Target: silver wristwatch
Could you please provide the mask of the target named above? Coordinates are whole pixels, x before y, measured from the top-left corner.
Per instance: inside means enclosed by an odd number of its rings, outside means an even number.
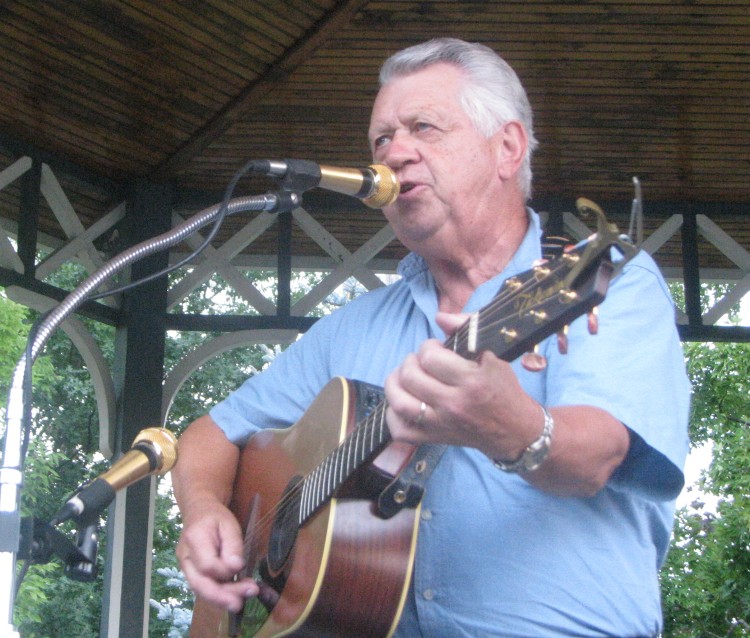
[[[544,416],[544,425],[541,436],[529,445],[519,458],[513,461],[505,461],[494,459],[493,462],[497,468],[506,472],[517,473],[530,472],[536,470],[548,456],[550,450],[552,435],[554,428],[554,421],[552,417],[545,407],[541,405]]]

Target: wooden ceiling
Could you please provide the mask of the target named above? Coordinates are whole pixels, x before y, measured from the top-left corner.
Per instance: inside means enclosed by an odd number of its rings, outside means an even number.
[[[537,1],[237,0],[6,0],[0,9],[0,170],[27,153],[52,164],[85,227],[109,211],[136,178],[171,182],[187,209],[216,201],[236,170],[250,159],[302,158],[333,165],[364,166],[370,161],[365,135],[380,62],[398,49],[437,36],[454,36],[491,45],[514,66],[529,92],[541,144],[534,163],[535,193],[545,202],[568,203],[582,195],[600,202],[631,202],[633,175],[643,184],[647,218],[681,206],[703,206],[734,226],[733,237],[750,250],[750,229],[743,214],[750,203],[750,5],[747,0]],[[351,216],[320,210],[321,221],[351,249],[358,248],[381,222],[378,211],[362,211],[354,201]],[[10,187],[0,192],[0,218],[18,220],[18,192]],[[40,230],[52,236],[61,232],[43,209]]]

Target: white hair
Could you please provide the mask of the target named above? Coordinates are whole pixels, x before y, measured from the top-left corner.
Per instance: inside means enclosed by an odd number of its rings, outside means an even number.
[[[491,137],[504,124],[510,121],[519,121],[525,129],[528,139],[528,146],[518,178],[520,187],[526,198],[530,197],[532,180],[531,157],[538,144],[533,131],[533,114],[526,92],[513,68],[489,47],[478,43],[470,43],[454,38],[438,38],[405,49],[393,55],[385,61],[380,71],[380,86],[385,86],[396,78],[411,74],[438,63],[453,64],[465,74],[467,82],[460,96],[461,105],[477,130],[486,137]]]

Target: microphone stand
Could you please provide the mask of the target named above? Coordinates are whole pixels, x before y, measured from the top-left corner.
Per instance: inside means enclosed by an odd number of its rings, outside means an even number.
[[[22,481],[22,450],[24,406],[24,380],[34,361],[50,337],[63,321],[87,300],[90,295],[113,276],[128,266],[148,256],[176,245],[223,213],[229,215],[247,211],[286,212],[299,205],[300,197],[297,193],[285,191],[256,196],[236,198],[203,210],[176,227],[158,236],[140,243],[124,251],[105,264],[73,290],[41,323],[24,355],[19,360],[14,371],[6,412],[6,427],[3,463],[0,469],[0,638],[20,638],[13,624],[13,610],[15,597],[16,563],[22,544],[22,523],[20,515],[20,497]],[[96,526],[87,521],[78,531],[80,554],[66,547],[57,534],[48,535],[46,530],[41,534],[51,538],[48,543],[56,552],[72,559],[74,574],[76,558],[81,565],[95,561],[96,543],[90,543],[96,536]]]
[[[82,582],[92,582],[96,578],[98,571],[96,563],[98,551],[98,523],[95,516],[78,523],[76,530],[76,540],[75,545],[61,532],[54,528],[52,524],[41,521],[33,517],[24,517],[21,522],[21,536],[18,557],[29,564],[47,564],[54,557],[60,558],[65,566],[64,573],[70,579]]]

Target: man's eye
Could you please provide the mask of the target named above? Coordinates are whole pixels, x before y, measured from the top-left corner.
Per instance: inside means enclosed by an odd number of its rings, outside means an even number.
[[[384,135],[378,137],[374,139],[373,146],[375,149],[380,148],[386,144],[389,140],[389,136]]]
[[[430,123],[424,122],[417,122],[414,126],[415,130],[420,131],[425,131],[434,128]]]

